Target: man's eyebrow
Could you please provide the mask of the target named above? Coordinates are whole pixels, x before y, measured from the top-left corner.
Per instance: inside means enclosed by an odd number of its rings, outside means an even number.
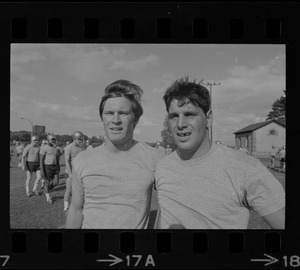
[[[169,117],[178,115],[178,113],[174,112],[173,113],[169,113],[168,116]]]

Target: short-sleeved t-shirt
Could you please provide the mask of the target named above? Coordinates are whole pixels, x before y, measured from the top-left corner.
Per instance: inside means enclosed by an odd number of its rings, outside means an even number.
[[[69,155],[71,157],[71,161],[72,163],[74,159],[78,154],[78,153],[84,150],[86,150],[86,147],[85,146],[81,147],[77,146],[74,142],[70,144],[66,147],[65,148],[65,156]]]
[[[27,161],[30,162],[38,162],[39,160],[39,155],[40,147],[38,146],[34,146],[30,144],[26,146],[23,152],[23,157],[27,156]]]
[[[60,153],[56,146],[51,146],[49,144],[42,146],[40,149],[40,154],[45,155],[44,165],[57,165],[57,156],[61,155],[60,154]]]
[[[84,197],[82,229],[146,229],[149,221],[150,207],[152,189],[154,182],[154,172],[157,161],[164,156],[160,152],[144,143],[135,142],[135,145],[128,151],[116,154],[107,152],[103,145],[94,148],[88,151],[81,151],[75,158],[73,162],[73,177],[72,188]]]
[[[155,173],[156,178],[160,211],[157,221],[157,229],[247,229],[250,214],[249,210],[250,208],[262,216],[268,215],[278,210],[282,209],[285,205],[285,193],[282,186],[279,182],[264,166],[258,159],[248,156],[222,145],[213,144],[209,152],[202,157],[189,160],[181,160],[176,151],[159,161]]]

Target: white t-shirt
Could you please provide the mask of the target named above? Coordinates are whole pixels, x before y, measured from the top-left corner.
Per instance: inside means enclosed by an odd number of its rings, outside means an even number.
[[[285,205],[285,193],[283,187],[279,182],[264,166],[258,159],[241,153],[222,145],[213,144],[209,152],[202,157],[185,161],[180,158],[176,151],[165,157],[158,163],[155,175],[157,183],[158,196],[160,208],[160,214],[157,220],[157,229],[247,229],[250,214],[249,209],[250,207],[260,215],[263,216],[270,214],[284,207]]]
[[[161,152],[156,149],[151,147],[144,143],[137,142],[130,150],[123,153],[115,154],[107,152],[103,145],[94,148],[88,151],[81,151],[75,158],[73,162],[73,183],[73,190],[84,197],[82,229],[146,229],[148,224],[149,219],[151,198],[154,181],[154,171],[158,160],[162,158]]]

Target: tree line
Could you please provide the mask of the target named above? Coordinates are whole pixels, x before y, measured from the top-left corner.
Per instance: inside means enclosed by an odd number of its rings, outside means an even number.
[[[31,140],[31,132],[27,131],[23,131],[13,132],[11,130],[10,135],[10,139],[11,141],[30,142]],[[55,134],[57,138],[57,142],[58,146],[62,146],[67,144],[66,143],[67,141],[71,142],[74,140],[73,139],[72,135],[66,134],[63,135]],[[92,136],[90,139],[88,136],[84,135],[85,140],[89,140],[92,145],[101,145],[104,141],[103,135],[102,137],[101,135],[97,138],[96,136]],[[42,133],[38,135],[41,141],[45,139],[47,139],[48,133]]]

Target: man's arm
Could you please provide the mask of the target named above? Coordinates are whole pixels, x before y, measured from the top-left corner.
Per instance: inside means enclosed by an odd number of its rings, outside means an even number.
[[[40,167],[41,177],[45,178],[44,167],[44,165],[45,155],[44,155],[40,153],[39,156],[40,156],[39,161],[40,159]]]
[[[271,214],[264,216],[263,217],[263,218],[268,224],[272,229],[285,229],[285,207]]]
[[[79,229],[82,227],[83,215],[82,213],[84,201],[84,194],[79,189],[75,187],[76,183],[73,182],[78,181],[79,181],[78,176],[75,170],[73,170],[72,179],[72,198],[67,217],[66,222],[66,229]]]
[[[70,153],[66,148],[65,155],[65,164],[67,171],[69,175],[70,177],[72,173],[71,157]]]
[[[22,170],[29,170],[29,168],[27,166],[27,161],[26,163],[27,159],[28,152],[26,150],[28,149],[25,149],[22,155]]]

